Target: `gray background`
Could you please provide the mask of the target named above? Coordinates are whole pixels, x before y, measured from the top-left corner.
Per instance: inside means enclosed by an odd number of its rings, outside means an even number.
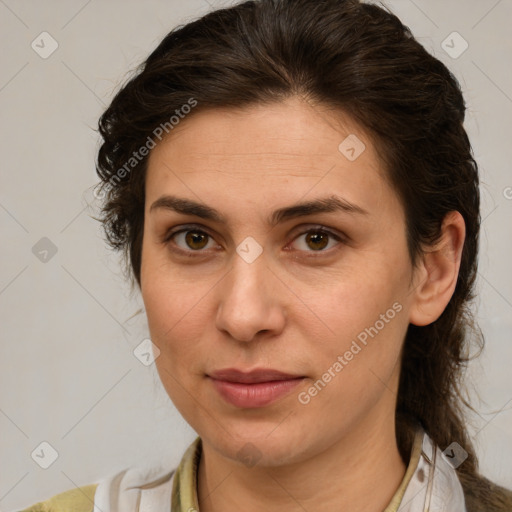
[[[101,1],[97,0],[52,1],[0,0],[2,63],[0,71],[1,154],[0,223],[2,235],[0,277],[1,338],[0,353],[0,510],[10,510],[25,506],[76,486],[88,484],[128,466],[161,463],[174,467],[196,434],[177,412],[160,385],[154,365],[144,366],[132,352],[148,334],[143,315],[132,316],[142,304],[136,292],[131,294],[120,269],[118,257],[105,248],[99,223],[92,219],[99,205],[90,188],[96,183],[94,159],[98,144],[97,119],[119,85],[171,28],[227,3],[202,0]],[[471,364],[469,382],[479,389],[472,399],[480,414],[468,422],[481,458],[482,472],[495,481],[512,488],[512,388],[510,364],[512,357],[512,278],[511,274],[512,152],[512,89],[510,20],[512,16],[512,0],[396,0],[385,2],[408,25],[422,44],[450,67],[461,82],[468,105],[467,127],[481,171],[483,220],[477,307],[477,318],[488,342],[482,356]],[[58,453],[58,458],[45,470],[30,455],[46,440]],[[34,39],[42,53],[41,32],[46,31],[58,42],[58,49],[45,60],[30,46]],[[440,46],[446,39],[453,53],[462,49],[462,41],[449,35],[456,30],[470,46],[456,59]],[[53,253],[43,237],[48,238],[58,251]],[[45,52],[50,48],[50,39],[45,39]]]

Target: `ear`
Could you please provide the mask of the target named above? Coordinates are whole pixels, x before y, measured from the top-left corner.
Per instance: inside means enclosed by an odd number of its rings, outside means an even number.
[[[465,224],[462,215],[457,211],[451,211],[445,217],[441,226],[442,233],[438,242],[433,246],[426,247],[420,261],[415,270],[414,288],[412,292],[413,296],[410,311],[410,323],[419,326],[425,326],[437,320],[448,304],[454,292],[456,286],[465,236]]]

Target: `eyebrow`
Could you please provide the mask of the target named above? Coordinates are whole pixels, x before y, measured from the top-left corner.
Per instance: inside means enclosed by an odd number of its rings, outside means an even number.
[[[368,212],[359,206],[337,196],[333,195],[325,198],[321,198],[305,202],[301,202],[290,206],[280,208],[271,213],[267,221],[270,226],[274,226],[287,220],[314,214],[323,213],[343,212],[353,214],[368,215]],[[182,198],[170,195],[164,195],[153,202],[150,208],[150,212],[159,209],[171,210],[181,214],[197,216],[205,219],[221,223],[226,223],[226,219],[215,209],[203,204],[190,199]]]

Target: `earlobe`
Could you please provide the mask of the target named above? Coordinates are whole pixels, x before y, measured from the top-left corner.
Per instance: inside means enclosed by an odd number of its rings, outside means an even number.
[[[414,295],[410,310],[410,323],[419,326],[427,325],[437,320],[448,304],[454,292],[458,276],[465,237],[465,224],[462,216],[457,210],[447,213],[443,221],[441,238],[434,246],[426,247],[421,258],[421,262],[415,270],[416,275]]]

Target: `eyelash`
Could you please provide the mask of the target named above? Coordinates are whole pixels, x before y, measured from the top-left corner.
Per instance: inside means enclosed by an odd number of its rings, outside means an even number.
[[[207,251],[200,249],[196,251],[182,249],[175,245],[171,247],[171,242],[178,234],[196,231],[198,233],[203,234],[212,239],[214,237],[198,225],[187,225],[178,230],[170,232],[164,238],[163,243],[169,247],[175,253],[189,257],[199,257]],[[345,242],[343,237],[321,226],[312,226],[307,229],[299,233],[292,239],[290,243],[295,241],[298,238],[309,233],[321,233],[335,239],[340,244]],[[305,251],[307,252],[314,253],[305,257],[312,258],[316,258],[321,257],[326,254],[331,254],[331,250],[335,250],[336,246],[334,248],[316,251]]]

